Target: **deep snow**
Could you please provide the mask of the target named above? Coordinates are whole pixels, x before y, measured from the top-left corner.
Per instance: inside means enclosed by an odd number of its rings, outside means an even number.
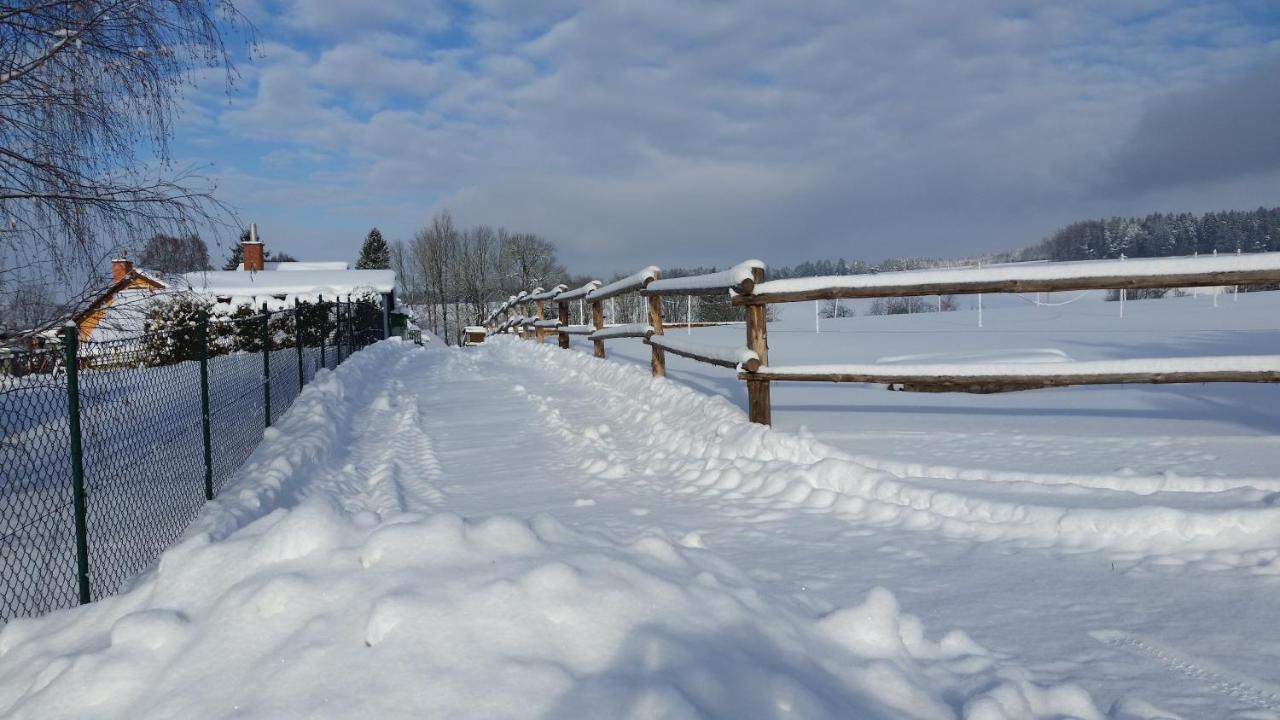
[[[734,402],[688,389],[672,357],[672,382],[649,379],[644,345],[611,341],[610,354],[636,362],[605,362],[547,345],[497,338],[463,351],[380,343],[309,385],[222,495],[203,512],[182,542],[123,594],[88,607],[12,623],[0,632],[0,714],[18,717],[953,717],[1280,717],[1280,612],[1272,601],[1280,581],[1280,482],[1273,474],[1092,473],[1050,456],[1007,469],[930,465],[929,456],[946,456],[948,437],[915,441],[918,460],[892,443],[876,457],[830,442],[827,431],[859,433],[870,414],[799,410],[779,393],[779,431],[749,425]],[[988,451],[998,455],[1012,437],[973,423],[988,396],[946,400],[971,415],[959,432],[990,433]],[[1064,448],[1086,444],[1088,422],[1060,423]],[[922,352],[921,342],[864,350],[882,357]],[[839,388],[919,403],[945,400],[865,388]],[[818,435],[786,427],[799,417],[828,419]],[[771,335],[773,353],[800,352],[784,330]],[[1063,349],[1070,357],[1096,358],[1082,341]],[[1224,413],[1182,427],[1230,426]],[[741,327],[697,336],[740,341]],[[1128,427],[1131,449],[1147,446],[1140,427]],[[705,373],[737,383],[730,370],[705,367]],[[897,406],[879,431],[893,434]],[[1130,451],[1134,466],[1159,465]]]

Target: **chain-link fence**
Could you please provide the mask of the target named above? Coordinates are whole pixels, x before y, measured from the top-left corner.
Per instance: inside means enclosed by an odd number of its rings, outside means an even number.
[[[61,346],[24,351],[21,361],[0,367],[0,623],[111,595],[178,538],[206,500],[215,496],[261,440],[264,428],[280,417],[321,367],[333,368],[360,349],[385,336],[384,310],[373,302],[316,303],[256,314],[244,309],[228,317],[195,315],[190,320],[121,340],[78,342],[74,327],[63,334]]]

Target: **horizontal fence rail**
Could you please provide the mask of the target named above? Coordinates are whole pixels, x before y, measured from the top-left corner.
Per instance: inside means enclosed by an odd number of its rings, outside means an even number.
[[[754,305],[818,300],[990,293],[1011,293],[1225,286],[1275,283],[1280,270],[1279,253],[1250,254],[1036,263],[1017,263],[984,267],[943,268],[856,275],[802,278],[769,281],[733,298],[735,305]]]
[[[246,308],[230,316],[210,316],[198,310],[150,327],[140,334],[82,342],[74,325],[65,329],[59,341],[36,351],[39,362],[27,363],[19,373],[0,374],[0,623],[94,600],[111,594],[154,561],[183,532],[205,502],[216,495],[262,439],[264,429],[281,416],[320,368],[333,368],[365,346],[385,336],[384,310],[371,303],[322,301],[255,313]]]
[[[734,369],[747,386],[749,419],[762,425],[771,423],[770,383],[782,381],[872,383],[913,391],[986,393],[1081,385],[1235,382],[1280,383],[1280,356],[1236,356],[1134,359],[1053,363],[1002,363],[998,365],[934,364],[822,364],[791,366],[769,365],[766,309],[769,304],[824,300],[966,294],[1111,290],[1280,284],[1280,252],[1227,255],[1010,264],[765,281],[765,264],[751,259],[719,273],[664,279],[655,265],[608,284],[595,281],[574,290],[556,289],[513,295],[488,316],[485,323],[492,332],[516,332],[540,342],[552,333],[559,336],[561,348],[568,348],[570,335],[582,335],[593,341],[595,357],[605,358],[605,341],[623,338],[642,338],[651,348],[651,367],[654,377],[665,376],[665,352],[704,363]],[[665,336],[661,298],[673,296],[725,296],[744,310],[745,346],[727,347]],[[648,300],[648,322],[606,324],[602,301],[633,292]],[[574,302],[590,304],[591,324],[570,324],[569,305]],[[544,319],[545,302],[557,302],[557,319]],[[693,323],[690,317],[687,327],[717,325],[724,323]]]

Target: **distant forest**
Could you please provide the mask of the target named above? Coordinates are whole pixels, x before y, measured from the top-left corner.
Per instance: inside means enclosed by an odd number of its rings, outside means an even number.
[[[1161,256],[1221,253],[1280,251],[1280,208],[1259,208],[1252,211],[1234,211],[1212,212],[1199,216],[1189,213],[1171,214],[1155,213],[1142,218],[1113,218],[1106,220],[1088,220],[1074,223],[1059,230],[1041,243],[1024,251],[1027,259],[1076,260],[1128,257],[1156,257]]]
[[[1116,218],[1078,221],[1060,229],[1039,243],[1016,250],[962,258],[899,257],[872,264],[860,260],[848,261],[844,259],[808,261],[792,266],[769,268],[770,279],[854,274],[1017,261],[1050,260],[1055,261],[1164,256],[1220,253],[1280,251],[1280,207],[1243,211],[1210,212],[1198,216],[1192,213],[1154,213],[1141,218]]]

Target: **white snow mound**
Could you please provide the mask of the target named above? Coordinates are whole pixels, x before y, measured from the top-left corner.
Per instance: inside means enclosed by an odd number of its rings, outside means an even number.
[[[418,477],[390,456],[384,464],[352,469],[339,449],[346,443],[367,441],[353,431],[368,424],[396,428],[383,442],[424,453],[426,439],[383,381],[388,365],[420,361],[426,353],[398,343],[380,343],[308,386],[216,503],[210,504],[189,534],[122,593],[84,607],[11,622],[0,631],[0,716],[7,718],[553,718],[951,718],[1102,717],[1084,692],[1073,685],[1039,686],[1018,668],[1006,667],[961,632],[930,641],[920,620],[901,612],[891,592],[876,588],[863,603],[815,617],[812,610],[761,591],[747,575],[706,550],[651,535],[629,543],[575,533],[548,517],[466,519],[450,513],[405,512],[397,499],[405,492],[428,493],[430,459],[423,453]]]

